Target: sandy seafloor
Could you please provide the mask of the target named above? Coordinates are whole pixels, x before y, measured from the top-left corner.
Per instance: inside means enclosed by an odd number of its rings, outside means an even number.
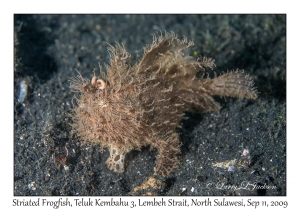
[[[287,194],[286,189],[286,15],[280,15],[15,15],[14,21],[15,31],[14,107],[14,187],[14,195],[60,196],[65,195],[94,196],[92,195],[123,196],[132,195],[135,187],[139,186],[153,174],[157,152],[144,148],[140,151],[133,151],[126,157],[126,172],[119,174],[109,171],[104,163],[109,155],[107,149],[101,154],[99,146],[80,145],[80,140],[71,135],[70,119],[69,114],[72,107],[72,100],[74,93],[70,91],[68,79],[77,74],[76,69],[88,80],[92,77],[94,68],[98,72],[99,64],[108,63],[107,43],[123,43],[134,62],[142,57],[144,45],[152,43],[152,34],[158,31],[174,31],[180,38],[185,36],[196,44],[190,51],[191,55],[200,55],[215,59],[217,73],[238,68],[243,69],[254,78],[255,83],[260,94],[257,100],[244,100],[215,98],[224,107],[218,112],[202,114],[188,113],[189,119],[182,122],[183,129],[178,130],[182,144],[179,167],[166,179],[162,179],[164,184],[158,189],[153,190],[152,194],[161,195],[186,196],[219,195],[250,195],[281,196]],[[244,166],[225,164],[235,159],[239,162],[242,153],[246,148],[250,154],[248,164]],[[20,103],[20,85],[22,81],[28,85],[26,99]],[[216,162],[223,163],[223,168],[213,166]]]

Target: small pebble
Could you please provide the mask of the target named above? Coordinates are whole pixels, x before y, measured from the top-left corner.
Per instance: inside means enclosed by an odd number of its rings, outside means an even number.
[[[25,81],[26,80],[22,80],[20,83],[20,91],[18,99],[18,102],[23,103],[23,102],[25,99],[27,95],[27,92],[28,86]]]

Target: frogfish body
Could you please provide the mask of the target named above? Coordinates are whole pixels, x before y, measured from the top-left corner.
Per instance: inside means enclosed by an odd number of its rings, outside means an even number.
[[[106,67],[106,74],[101,70],[101,79],[95,76],[90,80],[86,80],[80,75],[71,79],[71,89],[79,94],[75,99],[77,105],[72,112],[73,122],[73,131],[85,142],[100,144],[102,148],[108,148],[110,155],[106,162],[110,170],[120,173],[124,172],[124,163],[126,154],[132,150],[147,146],[158,151],[154,173],[166,177],[178,166],[181,143],[175,129],[180,126],[179,122],[185,117],[183,112],[195,112],[200,113],[216,111],[222,107],[211,97],[214,95],[253,99],[257,98],[257,92],[250,77],[239,70],[231,71],[213,79],[206,77],[206,70],[214,67],[214,60],[204,57],[197,59],[186,54],[187,50],[194,44],[185,38],[181,40],[173,33],[167,33],[163,35],[153,35],[153,42],[145,47],[143,58],[133,66],[129,65],[130,54],[126,51],[124,47],[118,44],[114,47],[110,46],[108,50],[110,57],[110,63]],[[196,77],[199,72],[202,77]]]

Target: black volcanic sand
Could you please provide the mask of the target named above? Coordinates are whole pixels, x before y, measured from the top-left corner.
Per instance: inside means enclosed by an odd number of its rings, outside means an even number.
[[[77,74],[76,69],[86,78],[91,79],[94,69],[99,73],[99,64],[108,63],[107,43],[113,44],[117,42],[124,44],[134,63],[143,56],[143,46],[152,42],[152,34],[157,31],[174,31],[180,38],[184,36],[194,40],[195,46],[190,50],[191,55],[215,58],[216,66],[215,71],[219,74],[225,71],[240,68],[252,76],[260,93],[257,100],[240,100],[229,98],[215,98],[223,107],[219,112],[202,114],[186,113],[190,118],[181,123],[183,128],[178,130],[183,144],[179,167],[164,182],[166,186],[155,192],[164,195],[286,195],[286,15],[280,15],[15,15],[15,58],[14,81],[14,187],[14,195],[106,195],[110,196],[131,195],[134,188],[142,184],[147,178],[152,176],[157,152],[144,148],[140,151],[132,151],[126,158],[126,172],[119,174],[113,173],[106,168],[105,162],[109,154],[107,150],[101,153],[100,146],[80,145],[80,139],[71,135],[70,114],[74,93],[70,91],[68,79]],[[240,159],[244,148],[250,151],[250,162],[243,167],[213,167],[214,163]],[[28,83],[27,96],[23,103],[18,102],[21,81]]]

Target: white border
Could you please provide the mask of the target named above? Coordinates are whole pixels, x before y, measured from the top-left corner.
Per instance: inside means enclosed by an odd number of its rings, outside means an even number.
[[[2,97],[0,109],[1,122],[0,126],[1,132],[0,161],[1,159],[1,186],[0,195],[1,200],[0,205],[7,209],[6,207],[12,207],[13,195],[12,182],[13,184],[13,75],[13,14],[18,13],[119,13],[202,13],[206,14],[211,13],[282,13],[287,14],[287,80],[288,84],[287,93],[288,102],[287,113],[287,138],[287,156],[288,160],[287,167],[287,197],[254,197],[255,200],[289,200],[289,207],[298,205],[297,199],[299,192],[299,183],[297,179],[299,173],[298,164],[298,145],[300,141],[298,132],[299,128],[299,95],[300,87],[297,86],[299,77],[299,64],[297,63],[300,46],[299,43],[300,17],[296,1],[255,0],[247,1],[236,0],[232,1],[218,0],[220,1],[212,0],[203,1],[199,0],[185,1],[163,1],[159,0],[143,1],[91,1],[87,0],[83,1],[60,1],[56,0],[48,1],[39,1],[33,0],[19,1],[0,2],[1,25],[0,41],[1,45],[1,66],[0,73],[3,80],[0,84]],[[229,200],[239,200],[239,197],[225,197]],[[46,197],[50,200],[56,201],[59,197]],[[134,198],[128,197],[122,198],[131,200]],[[145,207],[142,209],[149,209],[154,207]],[[26,196],[26,200],[32,198]],[[246,196],[242,199],[248,199]]]

